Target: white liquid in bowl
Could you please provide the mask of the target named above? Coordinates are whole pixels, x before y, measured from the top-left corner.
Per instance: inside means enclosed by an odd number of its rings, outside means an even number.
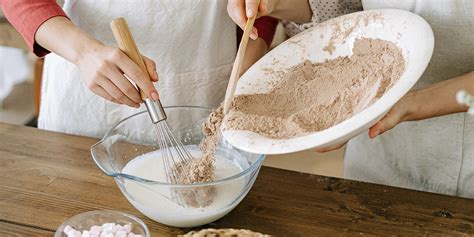
[[[127,198],[137,209],[150,218],[161,223],[178,227],[193,227],[209,223],[222,217],[235,207],[240,201],[245,195],[241,195],[244,190],[245,182],[250,177],[245,176],[214,186],[216,190],[216,195],[209,206],[202,208],[183,207],[177,204],[171,197],[171,188],[166,186],[141,183],[125,179],[122,185],[118,185]],[[146,179],[167,183],[160,149],[138,157],[128,162],[121,172]],[[248,167],[242,167],[232,160],[216,155],[216,167],[215,180],[220,180],[232,176],[241,172]],[[185,147],[195,157],[199,157],[202,153],[196,145]],[[235,162],[236,157],[233,157]]]

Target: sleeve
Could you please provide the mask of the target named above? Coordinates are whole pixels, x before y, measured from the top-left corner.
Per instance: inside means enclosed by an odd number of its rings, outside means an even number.
[[[68,17],[67,16],[55,0],[0,0],[0,5],[6,17],[13,26],[22,36],[26,42],[28,47],[39,57],[45,56],[49,51],[35,43],[35,34],[37,30],[44,22],[53,17],[58,16]]]
[[[259,37],[263,39],[266,43],[269,48],[271,44],[275,33],[278,22],[278,20],[272,17],[266,16],[258,18],[255,22],[254,25],[257,29]],[[243,33],[242,28],[241,30],[238,26],[237,29],[237,40],[238,38],[237,45],[238,45],[242,37]]]
[[[303,24],[299,24],[292,22],[283,22],[285,29],[286,34],[291,37],[299,33],[316,25],[317,24],[339,16],[363,10],[361,0],[308,0],[310,6],[313,13],[311,20],[311,22]]]
[[[259,37],[263,39],[266,43],[269,48],[271,44],[275,33],[278,22],[278,20],[272,17],[265,16],[257,19],[256,20],[254,25],[257,29]]]

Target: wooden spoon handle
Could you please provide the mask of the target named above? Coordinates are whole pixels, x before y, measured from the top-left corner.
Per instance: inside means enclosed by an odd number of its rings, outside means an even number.
[[[130,30],[126,21],[124,18],[118,18],[113,20],[110,24],[112,31],[120,49],[134,62],[139,66],[144,73],[150,80],[148,72],[146,66],[134,40]],[[137,86],[141,97],[144,101],[147,97],[146,94]]]
[[[225,96],[224,105],[224,114],[227,114],[229,110],[239,77],[239,75],[247,46],[249,39],[250,33],[254,24],[256,17],[256,13],[254,16],[248,19],[245,26],[244,31],[238,50],[235,61],[234,62]],[[261,1],[257,0],[257,7]]]

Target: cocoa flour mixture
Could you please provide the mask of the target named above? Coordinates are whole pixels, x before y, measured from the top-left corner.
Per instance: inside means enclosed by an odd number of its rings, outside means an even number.
[[[178,175],[178,184],[190,184],[208,182],[212,182],[215,168],[215,151],[217,147],[220,135],[220,127],[223,120],[223,106],[220,106],[219,108],[212,112],[204,123],[202,130],[204,137],[200,144],[200,148],[202,151],[202,157],[195,157],[191,162],[178,164],[175,168]],[[181,195],[188,206],[195,207],[205,207],[211,204],[214,197],[215,197],[216,193],[214,186],[205,186],[196,188],[182,189],[180,191]]]
[[[249,130],[268,137],[282,139],[300,136],[310,132],[320,131],[335,125],[351,117],[371,105],[393,86],[405,70],[405,62],[400,49],[394,44],[388,41],[377,39],[362,38],[355,41],[352,56],[341,57],[321,63],[313,63],[306,61],[282,73],[282,78],[270,93],[263,94],[241,95],[234,98],[229,114],[224,117],[222,105],[209,116],[203,127],[203,132],[205,136],[200,146],[204,155],[190,163],[178,165],[179,183],[188,184],[213,181],[215,155],[214,154],[220,134],[221,122],[223,130]],[[201,187],[182,193],[187,203],[192,206],[205,206],[211,203],[216,191],[211,187]]]
[[[316,132],[326,129],[343,121],[362,111],[382,96],[400,78],[405,68],[405,63],[401,49],[391,42],[383,40],[363,38],[356,39],[351,56],[341,57],[321,63],[313,63],[306,61],[291,68],[282,74],[282,79],[270,93],[260,94],[242,95],[235,97],[229,114],[225,116],[223,123],[223,130],[248,130],[271,138],[282,139],[300,136],[310,132]]]

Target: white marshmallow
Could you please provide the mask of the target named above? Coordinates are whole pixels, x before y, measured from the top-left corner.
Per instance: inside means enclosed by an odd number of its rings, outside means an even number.
[[[74,230],[72,231],[71,231],[66,235],[69,237],[81,237],[81,235],[82,235],[80,231]]]
[[[74,231],[76,230],[69,225],[68,225],[65,227],[63,232],[64,232],[67,236],[70,231]]]
[[[125,231],[128,233],[130,233],[132,229],[132,225],[129,223],[127,224],[126,224],[123,226]]]
[[[100,235],[100,237],[114,237],[114,234],[109,232],[102,232]]]
[[[92,235],[90,236],[95,235],[99,236],[102,231],[103,227],[102,229],[102,226],[99,226],[95,225],[93,226],[92,226],[90,230],[90,235]]]
[[[82,232],[82,237],[91,237],[90,232],[91,231],[85,230]]]
[[[116,224],[114,223],[106,223],[102,225],[103,229],[103,231],[117,232],[116,231]]]
[[[115,233],[115,237],[127,237],[127,232],[124,230],[120,230]]]

